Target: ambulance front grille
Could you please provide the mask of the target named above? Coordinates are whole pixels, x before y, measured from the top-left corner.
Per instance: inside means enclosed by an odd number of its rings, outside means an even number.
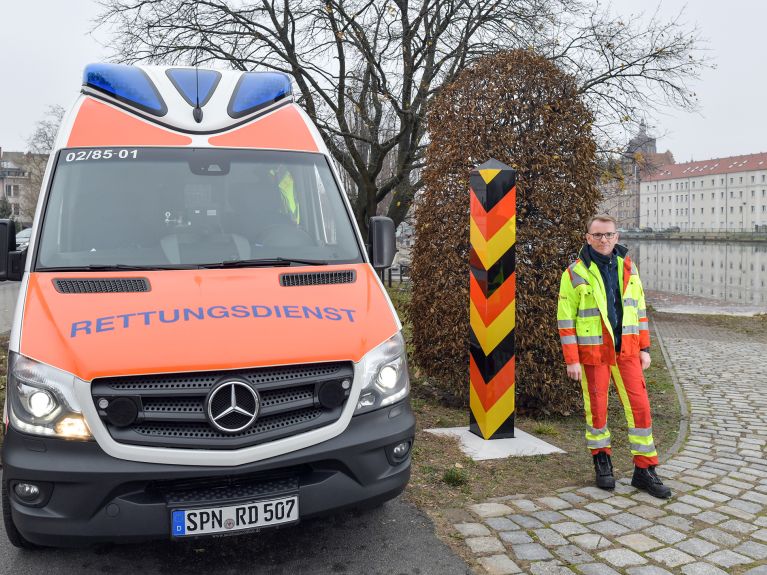
[[[298,434],[331,424],[339,418],[345,404],[329,407],[320,402],[320,388],[329,383],[335,385],[353,378],[353,364],[337,362],[333,363],[261,368],[235,371],[197,372],[182,374],[165,374],[95,379],[92,384],[92,396],[99,415],[113,439],[121,443],[158,447],[197,449],[236,449],[255,445]],[[210,391],[218,384],[229,379],[245,380],[258,391],[260,402],[259,416],[249,427],[237,433],[224,433],[212,426],[206,413],[206,400]],[[109,411],[118,398],[122,404],[135,405],[135,417],[126,423]]]

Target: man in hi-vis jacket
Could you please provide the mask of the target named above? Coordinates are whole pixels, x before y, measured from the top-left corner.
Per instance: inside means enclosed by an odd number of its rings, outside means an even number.
[[[650,408],[643,371],[650,366],[650,341],[644,294],[636,266],[626,254],[628,249],[619,245],[615,219],[608,215],[598,215],[591,219],[587,227],[586,240],[577,260],[568,267],[562,275],[558,303],[558,327],[569,378],[581,382],[587,427],[586,442],[593,456],[597,487],[613,490],[615,484],[611,459],[611,435],[607,425],[608,388],[611,378],[615,384],[627,418],[629,441],[635,465],[632,485],[656,497],[669,498],[672,490],[665,486],[655,472],[658,459],[653,439]]]

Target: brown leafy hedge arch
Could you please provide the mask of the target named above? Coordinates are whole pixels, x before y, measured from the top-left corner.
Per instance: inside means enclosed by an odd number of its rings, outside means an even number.
[[[439,93],[430,106],[428,117],[430,140],[424,172],[425,189],[416,206],[416,237],[412,261],[413,293],[409,313],[413,326],[414,359],[443,397],[465,403],[468,399],[468,293],[469,207],[468,181],[470,169],[492,157],[517,169],[517,235],[516,254],[517,292],[516,333],[517,407],[522,413],[567,415],[580,406],[580,387],[566,381],[557,332],[556,310],[560,273],[582,245],[585,222],[595,211],[598,200],[596,150],[591,130],[593,117],[578,95],[575,81],[544,58],[526,50],[517,50],[479,59]]]

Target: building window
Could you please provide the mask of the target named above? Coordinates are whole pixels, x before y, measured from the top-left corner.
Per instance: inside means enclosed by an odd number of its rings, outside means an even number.
[[[695,212],[695,208],[692,208],[692,213],[694,216]]]
[[[715,184],[715,179],[711,179],[711,186],[713,187]]]
[[[734,178],[731,177],[730,180],[730,184],[733,184],[734,182]]]
[[[15,185],[7,184],[5,187],[6,197],[11,198],[17,197],[19,194],[19,185]]]
[[[730,197],[732,198],[734,193],[731,189],[730,193]]]
[[[711,199],[714,199],[715,197],[715,193],[712,192],[711,195]]]
[[[724,185],[725,181],[724,178],[720,178],[720,185]]]
[[[713,207],[712,206],[711,211],[712,214],[715,213],[715,208]]]
[[[743,177],[741,177],[743,176],[739,177],[739,183],[742,183],[743,181]]]
[[[755,206],[752,205],[751,208],[751,212],[754,213],[755,211]]]
[[[741,189],[739,192],[739,197],[742,198],[743,196],[743,192]]]
[[[751,192],[751,196],[752,198],[755,197],[755,190],[752,189]]]
[[[751,175],[751,182],[754,183],[755,181],[755,176],[753,175]]]

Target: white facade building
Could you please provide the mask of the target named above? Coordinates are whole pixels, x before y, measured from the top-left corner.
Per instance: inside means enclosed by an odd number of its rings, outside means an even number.
[[[640,227],[658,230],[677,227],[683,231],[755,231],[757,226],[767,225],[767,153],[756,154],[666,165],[661,167],[652,174],[646,175],[640,185]]]

